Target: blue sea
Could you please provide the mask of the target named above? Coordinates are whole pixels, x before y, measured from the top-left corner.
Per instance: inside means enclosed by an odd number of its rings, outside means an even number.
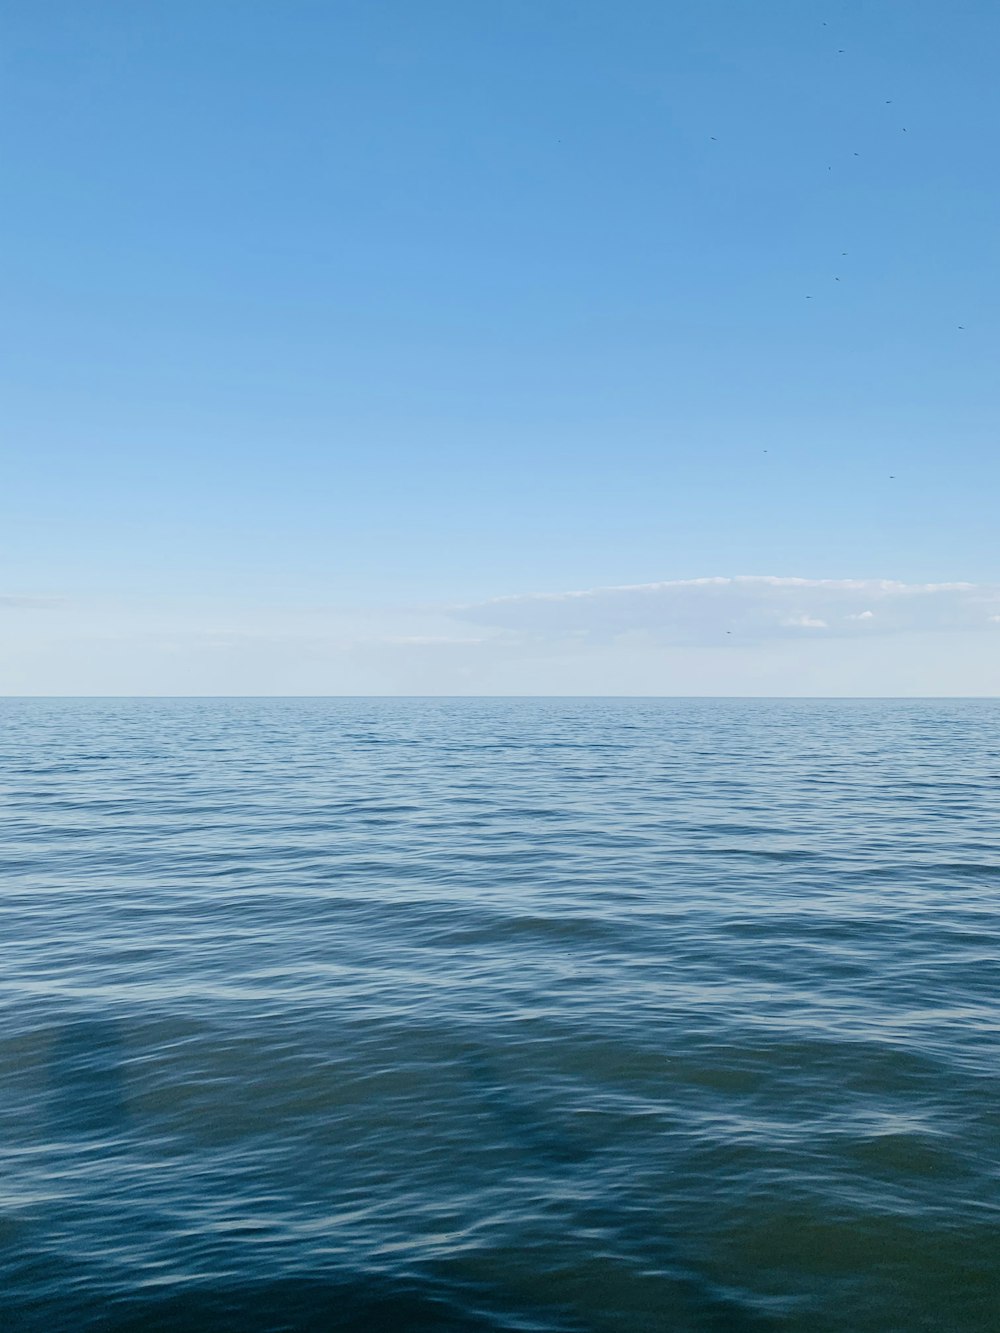
[[[272,1331],[610,1333],[996,1333],[1000,1304],[1000,702],[984,701],[321,699],[33,700],[0,700],[0,1327],[7,1333],[268,1333]]]

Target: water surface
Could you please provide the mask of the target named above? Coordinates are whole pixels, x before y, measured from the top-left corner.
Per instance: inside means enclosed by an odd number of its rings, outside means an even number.
[[[594,1333],[910,1333],[986,1333],[1000,1327],[1000,917],[1000,704],[990,701],[239,700],[0,701],[0,1317],[4,1330],[233,1330],[588,1330]]]

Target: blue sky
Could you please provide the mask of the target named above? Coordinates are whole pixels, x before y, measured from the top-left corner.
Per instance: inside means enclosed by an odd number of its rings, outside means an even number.
[[[0,23],[3,470],[0,491],[0,693],[348,692],[997,693],[1000,633],[991,598],[1000,578],[997,354],[1000,88],[995,76],[1000,10],[988,1],[632,0],[152,0],[150,4],[7,0]],[[668,587],[637,602],[629,591],[576,598],[573,625],[555,610],[564,593],[651,585]],[[833,581],[884,599],[841,611]],[[792,607],[750,575],[797,580]],[[974,591],[885,593],[883,581],[913,589],[962,582]],[[723,607],[707,579],[743,579]]]

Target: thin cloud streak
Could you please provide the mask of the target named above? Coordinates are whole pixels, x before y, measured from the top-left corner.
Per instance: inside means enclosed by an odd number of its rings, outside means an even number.
[[[533,636],[566,637],[604,642],[639,634],[665,645],[822,637],[870,637],[903,633],[981,630],[995,631],[1000,605],[1000,585],[957,582],[910,584],[884,579],[812,579],[800,577],[738,575],[699,578],[561,592],[506,596],[454,609],[456,618]]]
[[[66,599],[62,597],[9,594],[0,594],[0,609],[15,609],[41,610],[58,608],[66,605]]]

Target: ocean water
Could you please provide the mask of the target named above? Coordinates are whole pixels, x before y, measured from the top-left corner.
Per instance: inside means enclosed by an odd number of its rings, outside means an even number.
[[[21,1333],[473,1330],[711,1333],[993,1333],[1000,1324],[1000,704],[992,701],[556,700],[238,700],[4,700],[0,710],[0,1328]]]

